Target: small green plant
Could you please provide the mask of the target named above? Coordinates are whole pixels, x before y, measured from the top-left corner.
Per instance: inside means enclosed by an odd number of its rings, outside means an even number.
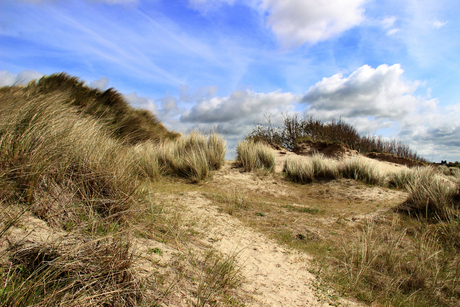
[[[216,301],[224,293],[238,286],[242,279],[241,271],[237,263],[239,253],[235,252],[229,255],[223,255],[214,250],[210,250],[205,253],[204,258],[193,263],[201,270],[200,278],[197,290],[197,297],[195,306],[201,306],[203,307]]]
[[[163,254],[163,251],[159,248],[149,248],[147,253],[150,254],[156,254],[160,256],[164,255]]]

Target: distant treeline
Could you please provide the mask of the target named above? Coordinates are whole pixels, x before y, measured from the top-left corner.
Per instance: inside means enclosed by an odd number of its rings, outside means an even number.
[[[334,119],[329,122],[323,122],[310,116],[303,118],[296,115],[288,116],[283,116],[284,124],[282,127],[273,127],[270,118],[267,119],[268,125],[257,124],[251,133],[245,139],[260,140],[265,141],[271,144],[275,144],[291,150],[295,147],[297,143],[304,140],[321,141],[346,144],[352,149],[356,150],[361,153],[374,152],[382,152],[421,161],[426,161],[402,141],[392,140],[387,140],[380,136],[369,136],[371,135],[360,136],[355,128],[341,119]]]

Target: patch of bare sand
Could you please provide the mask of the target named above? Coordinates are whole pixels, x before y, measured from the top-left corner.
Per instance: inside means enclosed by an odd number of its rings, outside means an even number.
[[[230,191],[233,190],[240,194],[244,194],[245,191],[249,191],[259,193],[267,193],[274,196],[285,196],[286,194],[285,184],[271,175],[261,173],[259,174],[251,172],[245,172],[234,163],[232,162],[226,162],[222,169],[214,173],[213,176],[212,184],[217,184],[223,187]]]
[[[238,262],[241,267],[244,278],[244,283],[239,290],[252,297],[254,301],[246,303],[246,306],[328,306],[327,302],[322,301],[315,289],[315,276],[308,271],[309,259],[308,255],[284,248],[265,236],[245,226],[238,220],[225,213],[220,213],[215,206],[198,192],[189,192],[184,195],[183,202],[187,207],[191,216],[207,217],[203,220],[213,221],[208,226],[205,240],[211,243],[214,248],[227,255],[238,253]],[[357,304],[342,300],[342,306],[357,306]]]
[[[0,240],[0,255],[4,255],[4,254],[8,248],[14,245],[22,244],[27,245],[31,244],[36,245],[41,245],[47,243],[55,242],[61,240],[68,235],[66,232],[54,229],[48,226],[46,222],[36,217],[29,212],[25,212],[21,217],[20,221],[18,221],[17,225],[11,227]]]

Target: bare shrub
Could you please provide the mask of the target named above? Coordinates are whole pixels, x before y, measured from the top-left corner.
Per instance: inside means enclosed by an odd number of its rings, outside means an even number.
[[[301,119],[298,115],[283,115],[283,126],[279,127],[273,127],[269,117],[267,125],[258,124],[253,129],[246,137],[247,140],[264,141],[270,144],[281,146],[291,151],[295,147],[297,143],[303,140],[310,140],[315,142],[322,141],[333,143],[342,143],[348,145],[351,149],[356,150],[361,153],[374,152],[384,152],[420,161],[424,161],[424,159],[411,150],[407,145],[400,141],[386,139],[380,136],[360,136],[355,128],[341,119],[334,119],[329,122],[323,122],[310,116]]]

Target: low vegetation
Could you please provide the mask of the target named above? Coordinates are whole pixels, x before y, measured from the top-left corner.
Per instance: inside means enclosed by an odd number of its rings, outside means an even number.
[[[165,175],[176,175],[197,181],[207,178],[212,170],[218,169],[223,165],[226,149],[225,140],[215,132],[205,135],[195,131],[180,139],[177,133],[169,132],[148,112],[131,108],[115,90],[101,91],[91,89],[75,78],[61,74],[45,77],[26,86],[0,87],[0,239],[2,248],[7,246],[5,239],[12,229],[20,229],[25,218],[37,217],[45,222],[50,231],[61,235],[45,235],[50,239],[25,241],[20,237],[9,243],[7,250],[0,249],[0,306],[55,306],[59,305],[74,306],[137,306],[143,302],[155,304],[156,297],[145,293],[146,281],[140,281],[134,267],[132,239],[127,226],[135,222],[146,223],[145,219],[156,219],[156,231],[161,234],[161,228],[170,227],[172,222],[160,218],[168,209],[154,209],[148,217],[141,217],[136,210],[147,207],[151,199],[145,188]],[[216,285],[213,291],[220,291]]]
[[[152,151],[152,155],[158,160],[158,164],[162,172],[169,174],[175,174],[183,177],[190,178],[194,181],[202,180],[209,176],[211,171],[220,169],[223,165],[225,161],[226,147],[226,141],[213,130],[208,136],[206,136],[196,131],[194,131],[179,140],[173,141],[165,142]]]
[[[256,169],[263,169],[268,171],[273,172],[275,168],[275,158],[273,153],[269,146],[260,142],[255,142],[251,140],[238,143],[236,150],[237,155],[236,158],[237,162],[239,162],[245,171],[252,171]]]
[[[278,145],[291,151],[298,143],[304,140],[319,141],[324,141],[332,143],[340,143],[345,144],[361,153],[374,152],[383,152],[406,158],[410,158],[415,160],[424,161],[424,159],[402,142],[394,140],[387,140],[381,137],[365,135],[366,136],[360,136],[355,128],[341,119],[323,122],[310,116],[302,119],[296,115],[290,116],[285,114],[283,126],[279,127],[272,127],[270,117],[267,125],[258,124],[245,138],[256,141],[263,141],[272,144]]]
[[[60,74],[46,77],[27,86],[1,87],[0,93],[0,306],[161,306],[185,304],[192,306],[244,306],[246,301],[235,292],[244,280],[237,253],[226,255],[200,241],[206,229],[196,229],[200,223],[185,208],[183,202],[193,200],[194,195],[207,198],[223,212],[291,248],[314,255],[313,265],[308,268],[318,276],[318,291],[325,287],[333,287],[340,296],[351,296],[371,305],[398,306],[459,306],[460,295],[460,170],[452,167],[435,167],[401,168],[396,172],[382,171],[377,163],[359,156],[336,160],[317,155],[308,158],[295,156],[286,160],[283,174],[275,174],[275,156],[269,144],[277,144],[289,149],[304,138],[343,142],[362,152],[370,150],[387,151],[417,159],[417,155],[401,143],[358,137],[353,128],[340,120],[325,124],[309,118],[286,117],[284,128],[256,127],[247,140],[238,144],[235,169],[225,168],[225,174],[234,172],[237,178],[248,177],[248,182],[221,182],[208,179],[225,164],[226,142],[215,130],[205,134],[195,131],[183,136],[167,130],[147,111],[132,109],[114,89],[103,92],[90,88],[75,78]],[[338,305],[332,294],[327,294],[327,302]],[[369,201],[364,196],[366,191],[375,192]],[[37,233],[29,231],[28,224],[35,224]],[[175,252],[165,251],[173,245]]]
[[[340,162],[334,159],[326,158],[319,154],[317,154],[306,160],[304,157],[296,156],[287,159],[283,171],[288,179],[297,183],[310,183],[316,180],[346,178],[363,181],[369,184],[376,185],[384,185],[387,174],[379,170],[376,164],[359,156],[347,158],[341,161]]]
[[[98,122],[103,123],[103,127],[114,137],[126,143],[135,144],[147,141],[151,141],[158,142],[162,140],[171,140],[179,138],[179,134],[166,129],[163,124],[158,121],[155,116],[146,110],[136,109],[130,106],[125,100],[122,95],[112,88],[105,91],[101,91],[89,87],[82,81],[75,77],[72,77],[64,73],[60,73],[43,77],[37,81],[33,81],[28,85],[26,90],[29,95],[36,96],[41,96],[45,95],[54,96],[60,96],[62,103],[74,106],[76,111],[80,114],[97,120]]]

